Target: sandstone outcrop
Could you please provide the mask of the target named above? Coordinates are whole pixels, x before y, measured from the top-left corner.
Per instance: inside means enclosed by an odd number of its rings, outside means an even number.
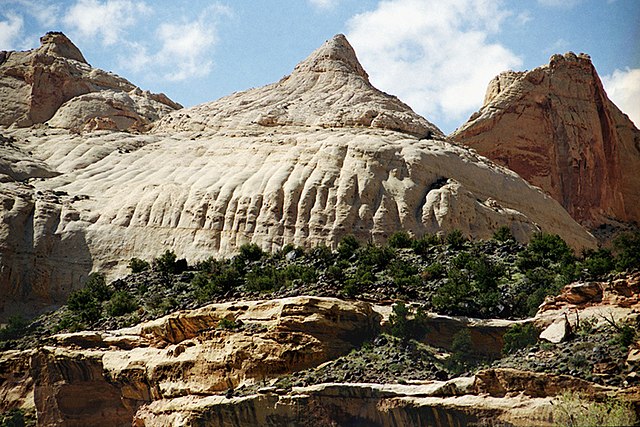
[[[52,120],[49,125],[79,131],[97,129],[130,130],[143,130],[160,117],[181,107],[162,94],[157,95],[142,91],[126,80],[111,73],[91,67],[76,46],[63,33],[51,32],[41,38],[41,47],[25,52],[3,52],[0,68],[0,125],[8,126],[13,124],[23,127]]]
[[[387,384],[363,383],[321,383],[284,389],[270,386],[280,376],[321,365],[348,353],[379,333],[385,308],[366,302],[350,302],[337,299],[305,296],[263,301],[241,301],[213,304],[192,311],[181,311],[133,327],[110,331],[87,331],[55,335],[47,346],[27,351],[1,353],[0,358],[0,391],[5,409],[18,406],[36,409],[39,426],[59,425],[162,426],[187,425],[234,426],[255,425],[350,425],[357,424],[382,426],[445,425],[497,422],[513,425],[553,425],[554,399],[568,390],[582,393],[593,400],[618,395],[640,406],[640,390],[636,387],[606,387],[576,377],[505,368],[488,368],[470,376],[438,381],[434,380]],[[482,334],[484,327],[466,319],[451,319],[468,322],[466,326]],[[254,386],[255,392],[237,394],[244,386]]]
[[[594,66],[587,55],[566,54],[552,56],[549,64],[527,72],[505,72],[493,79],[488,87],[483,107],[451,135],[454,140],[475,149],[481,154],[515,171],[532,184],[540,187],[563,205],[574,218],[584,225],[594,228],[606,222],[640,222],[640,180],[636,172],[640,166],[640,132],[629,119],[608,99]]]
[[[1,207],[0,240],[0,295],[0,317],[17,312],[37,312],[64,302],[69,293],[81,286],[90,271],[103,271],[111,278],[125,272],[130,257],[151,259],[169,248],[192,263],[213,256],[228,256],[244,243],[254,242],[266,250],[276,250],[288,243],[309,247],[320,243],[335,247],[345,235],[352,234],[362,241],[384,242],[393,232],[403,229],[416,236],[459,229],[470,237],[489,238],[498,227],[507,226],[520,241],[541,230],[560,235],[577,250],[595,245],[595,239],[574,221],[558,203],[511,172],[466,149],[447,143],[438,129],[395,98],[373,88],[344,36],[336,36],[298,65],[291,75],[272,85],[232,95],[217,101],[164,115],[150,132],[139,134],[111,131],[119,127],[138,128],[135,114],[153,119],[152,103],[148,110],[132,110],[130,98],[141,104],[149,98],[124,80],[94,69],[79,60],[50,57],[60,67],[75,67],[102,82],[101,91],[86,90],[52,112],[47,124],[93,131],[81,133],[45,125],[5,129],[3,134],[12,140],[13,159],[5,168],[8,182],[0,188]],[[24,71],[11,57],[42,53],[12,53],[5,64]],[[85,120],[96,109],[99,119]],[[130,112],[115,117],[113,110]],[[41,73],[53,73],[46,66]]]

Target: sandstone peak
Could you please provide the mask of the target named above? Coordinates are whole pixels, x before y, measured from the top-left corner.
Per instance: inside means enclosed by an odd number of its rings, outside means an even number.
[[[339,34],[327,41],[307,58],[298,64],[290,75],[273,84],[233,94],[215,101],[191,108],[161,120],[156,128],[157,132],[190,131],[215,131],[222,128],[235,128],[248,125],[269,126],[297,126],[330,128],[363,127],[392,130],[423,138],[443,139],[444,135],[437,127],[416,113],[396,97],[382,92],[371,85],[366,72],[358,61],[355,52],[344,35]]]
[[[573,217],[584,225],[594,228],[604,223],[629,222],[640,221],[640,181],[635,173],[640,167],[640,133],[631,120],[609,100],[596,70],[588,54],[568,52],[551,56],[549,63],[527,72],[503,72],[489,83],[483,107],[452,135],[453,139],[475,149],[481,154],[515,171],[531,183],[540,187],[563,205]]]
[[[41,39],[41,47],[23,52],[3,52],[0,56],[0,125],[26,127],[34,124],[47,122],[52,126],[81,131],[101,129],[142,131],[148,129],[150,123],[167,113],[181,107],[162,94],[157,95],[141,90],[125,79],[114,74],[90,66],[78,48],[62,32],[48,32]]]
[[[361,77],[368,82],[368,75],[358,60],[354,49],[343,34],[338,34],[331,39],[326,41],[321,47],[316,50],[306,59],[296,66],[293,73],[318,72],[337,72],[352,73]]]
[[[48,32],[43,36],[40,39],[41,46],[39,50],[42,52],[52,56],[56,56],[77,61],[84,63],[88,63],[81,52],[69,38],[61,32],[53,32]]]

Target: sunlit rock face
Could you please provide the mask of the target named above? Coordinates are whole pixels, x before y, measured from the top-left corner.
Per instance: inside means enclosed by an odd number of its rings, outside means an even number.
[[[91,270],[100,270],[112,277],[125,273],[131,257],[151,259],[169,248],[192,263],[213,256],[231,256],[241,244],[252,242],[269,251],[290,243],[307,247],[324,243],[334,247],[345,235],[352,234],[362,241],[384,242],[392,233],[403,229],[416,236],[458,229],[470,237],[489,238],[499,226],[507,226],[520,241],[539,230],[559,234],[576,249],[594,246],[594,239],[554,200],[529,184],[525,180],[470,150],[448,143],[441,131],[396,98],[373,88],[346,39],[339,35],[325,43],[278,83],[235,94],[201,106],[160,114],[157,102],[169,108],[173,103],[141,91],[123,79],[91,68],[75,54],[70,58],[50,55],[56,67],[96,79],[78,79],[88,86],[65,102],[61,99],[37,120],[49,123],[24,127],[36,122],[31,106],[15,117],[3,116],[15,125],[2,130],[4,141],[0,163],[0,246],[1,290],[0,311],[4,316],[15,312],[32,313],[61,304],[72,290],[79,288]],[[30,62],[10,62],[12,57],[49,55],[36,51],[10,54],[0,69],[4,74],[7,64],[25,74]],[[47,80],[46,93],[59,92],[60,79]],[[50,76],[53,71],[46,66],[40,72]]]
[[[483,107],[451,135],[454,140],[475,149],[481,154],[515,171],[532,184],[540,187],[563,205],[578,222],[591,228],[611,221],[640,222],[640,182],[637,171],[640,166],[640,133],[631,120],[608,99],[594,66],[588,56],[569,54],[552,56],[549,64],[527,72],[505,72],[493,79],[489,85]]]

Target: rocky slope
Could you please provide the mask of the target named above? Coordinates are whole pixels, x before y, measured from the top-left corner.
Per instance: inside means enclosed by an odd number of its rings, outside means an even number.
[[[0,279],[0,311],[29,313],[62,303],[71,290],[78,288],[91,270],[105,271],[112,277],[122,272],[130,257],[150,259],[169,248],[190,261],[232,254],[242,243],[253,242],[271,251],[290,243],[307,247],[322,243],[333,247],[347,233],[363,241],[381,241],[402,228],[417,236],[456,229],[469,236],[488,237],[500,226],[508,226],[521,241],[539,230],[559,234],[576,249],[594,246],[594,238],[575,222],[559,204],[511,172],[466,149],[448,143],[437,128],[394,97],[374,89],[344,36],[336,36],[298,65],[292,74],[277,83],[164,115],[148,133],[115,132],[126,125],[127,131],[144,128],[148,121],[132,122],[113,115],[106,98],[122,101],[123,109],[151,121],[157,117],[139,110],[156,98],[144,95],[126,81],[89,67],[63,35],[45,35],[41,49],[24,53],[8,52],[0,69],[8,100],[23,107],[2,109],[21,112],[2,119],[12,127],[2,131],[8,156],[0,164],[6,173],[1,189],[0,262],[3,273]],[[35,86],[49,89],[41,95],[28,93],[34,68],[49,79]],[[66,104],[47,95],[64,87],[76,87],[83,82]],[[49,101],[46,109],[39,108],[38,95]],[[38,65],[42,57],[56,67]],[[112,120],[117,126],[92,125]],[[45,126],[16,127],[46,121]]]
[[[583,225],[594,228],[604,223],[640,222],[640,181],[636,172],[640,166],[640,132],[629,119],[608,99],[594,66],[587,55],[568,54],[552,56],[549,64],[526,72],[505,72],[493,79],[488,87],[483,107],[451,135],[453,139],[475,149],[481,154],[515,171],[528,181],[544,190],[563,205],[574,218]]]
[[[182,107],[161,94],[154,94],[141,90],[123,78],[90,66],[76,46],[62,33],[50,32],[41,38],[41,47],[25,52],[0,52],[0,125],[15,125],[24,127],[48,121],[51,126],[69,129],[76,131],[96,129],[131,130],[143,130],[152,122],[171,111]]]
[[[585,400],[619,396],[640,407],[640,393],[637,382],[638,342],[620,355],[627,382],[604,385],[585,379],[583,373],[561,374],[549,368],[532,372],[530,360],[539,362],[565,356],[563,344],[540,344],[528,349],[527,362],[516,369],[495,364],[471,375],[453,376],[446,372],[424,368],[425,360],[442,367],[446,350],[402,344],[379,332],[388,327],[390,307],[367,302],[348,302],[337,298],[304,297],[212,304],[196,310],[176,312],[156,320],[121,330],[59,334],[47,346],[25,351],[3,352],[0,364],[2,411],[18,406],[36,411],[39,425],[232,426],[255,425],[367,425],[392,426],[503,423],[510,425],[550,425],[563,409],[558,398],[565,391],[583,392]],[[614,319],[637,324],[639,279],[637,275],[613,281],[589,284],[587,293],[582,284],[574,284],[545,306],[532,321],[543,328],[565,320],[567,311],[573,330],[580,330],[573,318],[600,328],[606,326],[601,313],[614,313]],[[418,379],[405,372],[392,379],[382,376],[375,382],[362,382],[366,371],[393,370],[407,359],[426,378]],[[423,327],[433,333],[424,339],[430,344],[442,320],[430,315]],[[477,334],[483,334],[483,327],[466,321],[461,324]],[[337,361],[329,379],[322,373],[327,361]],[[451,331],[440,330],[442,341],[451,342]],[[591,374],[602,375],[600,364],[594,364]],[[359,356],[369,354],[364,364],[358,365]],[[504,322],[501,334],[514,322]],[[341,369],[350,374],[341,378]]]

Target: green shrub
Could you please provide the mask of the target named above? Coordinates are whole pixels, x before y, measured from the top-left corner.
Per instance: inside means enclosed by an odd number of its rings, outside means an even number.
[[[631,404],[622,400],[612,399],[608,399],[603,402],[595,402],[587,400],[582,394],[569,391],[564,393],[553,402],[553,421],[555,426],[579,427],[622,426],[629,426],[636,425],[638,418]]]
[[[599,249],[597,250],[586,250],[583,255],[582,268],[587,272],[587,278],[593,279],[600,278],[610,272],[615,268],[615,260],[610,250],[606,249]]]
[[[4,413],[0,414],[0,427],[23,427],[26,425],[25,414],[21,409],[16,408],[8,411]]]
[[[26,329],[29,324],[21,315],[14,315],[9,318],[7,324],[4,328],[0,329],[0,341],[6,341],[16,339],[21,337],[24,333]]]
[[[122,290],[114,293],[111,299],[107,305],[107,313],[112,316],[121,316],[132,312],[138,309],[139,306],[135,299],[128,291]]]
[[[399,338],[405,342],[411,339],[421,339],[426,333],[426,316],[422,308],[419,308],[414,312],[405,306],[404,302],[400,301],[393,306],[392,313],[389,318],[390,330],[392,335]]]
[[[317,276],[316,269],[312,267],[307,266],[303,266],[292,264],[285,267],[282,272],[287,283],[288,284],[295,281],[299,281],[305,284],[309,284],[314,282],[317,280]]]
[[[266,266],[253,269],[245,276],[245,283],[246,289],[251,291],[268,292],[276,290],[285,285],[286,281],[283,273],[273,266]]]
[[[166,274],[173,274],[175,271],[177,257],[175,253],[170,250],[166,250],[163,254],[153,260],[152,265],[153,270]]]
[[[614,239],[614,246],[617,252],[616,261],[616,268],[621,271],[636,269],[640,268],[640,230],[632,233],[625,233],[621,234]]]
[[[395,255],[393,249],[373,244],[368,244],[368,245],[360,249],[358,253],[358,264],[370,268],[378,270],[384,269],[393,259]]]
[[[449,370],[456,374],[460,374],[471,369],[479,364],[482,360],[474,350],[474,349],[469,330],[465,328],[455,334],[452,339],[451,354],[446,360],[445,364]]]
[[[617,340],[619,344],[623,347],[627,348],[636,341],[636,330],[629,325],[623,325],[619,330],[617,336]]]
[[[515,239],[512,233],[510,228],[507,226],[501,226],[495,231],[493,235],[493,239],[500,242],[515,241]]]
[[[574,260],[573,252],[569,246],[557,235],[538,233],[532,237],[526,249],[519,254],[517,264],[519,269],[523,271],[529,270],[538,267],[549,267],[551,264],[556,263],[563,265],[573,264]]]
[[[246,262],[252,262],[257,261],[263,258],[267,254],[256,244],[245,244],[239,247],[239,252],[237,258]]]
[[[507,354],[512,353],[517,350],[531,346],[537,343],[538,335],[539,335],[534,325],[529,323],[530,324],[513,324],[503,336],[504,343],[503,348],[503,354]]]
[[[337,249],[338,254],[340,258],[344,259],[348,259],[353,256],[360,246],[360,244],[353,235],[345,235],[339,243]]]
[[[412,246],[413,240],[407,232],[403,231],[399,231],[390,236],[387,242],[387,245],[393,248],[409,248]]]
[[[414,252],[418,255],[424,256],[428,254],[428,250],[432,247],[441,244],[440,238],[436,235],[426,234],[421,238],[413,241],[412,246]]]
[[[88,277],[85,283],[85,287],[96,300],[100,302],[109,300],[111,297],[112,291],[106,283],[105,276],[101,273],[91,273]]]
[[[445,242],[453,249],[461,249],[464,245],[467,240],[459,229],[454,229],[447,234],[445,238]]]
[[[422,275],[425,280],[433,280],[438,279],[444,276],[446,272],[445,268],[440,262],[436,262],[429,265],[424,271]]]
[[[102,311],[102,307],[100,303],[88,288],[84,288],[73,292],[68,296],[67,305],[70,311],[78,316],[81,321],[92,323],[98,321],[101,317]]]
[[[234,320],[226,319],[228,318],[224,318],[219,321],[217,327],[216,325],[216,329],[228,330],[232,330],[237,329],[238,325]]]
[[[150,264],[146,261],[138,258],[133,258],[132,257],[128,265],[128,266],[131,270],[132,273],[139,273],[147,270],[150,268]]]

